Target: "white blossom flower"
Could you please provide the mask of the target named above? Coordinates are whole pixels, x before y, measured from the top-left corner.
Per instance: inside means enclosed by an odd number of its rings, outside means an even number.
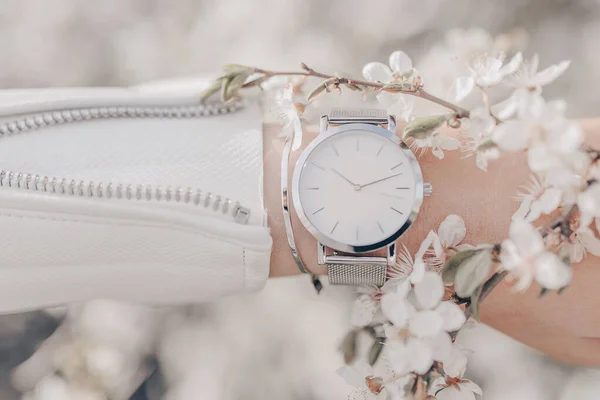
[[[363,360],[358,360],[351,365],[345,365],[337,370],[337,374],[344,379],[347,383],[356,389],[350,394],[349,398],[371,400],[379,399],[396,400],[405,400],[403,386],[408,382],[409,376],[403,377],[395,376],[387,378],[378,375],[370,365]]]
[[[391,83],[407,83],[409,86],[414,84],[417,77],[416,71],[414,70],[412,61],[408,55],[402,51],[394,51],[389,58],[389,66],[379,62],[372,62],[367,64],[363,69],[363,76],[368,80],[372,82]],[[408,120],[410,119],[414,106],[412,99],[401,93],[391,93],[382,91],[377,94],[377,98],[381,105],[387,109],[391,113],[395,114],[397,118]]]
[[[440,377],[433,381],[429,394],[434,395],[437,400],[476,400],[475,394],[482,395],[482,390],[478,385],[468,379],[464,379],[461,377],[447,377],[449,378]]]
[[[499,84],[506,76],[512,74],[518,69],[522,62],[522,54],[518,51],[508,63],[504,65],[504,56],[498,56],[496,57],[481,55],[477,57],[469,64],[470,76],[462,77],[457,78],[451,91],[453,97],[455,101],[460,101],[466,98],[472,91],[476,87],[485,88]]]
[[[405,285],[406,280],[413,283],[421,279],[425,270],[424,265],[414,263],[407,248],[403,246],[398,253],[397,259],[395,265],[391,266],[389,271],[390,277],[382,287],[370,286],[362,286],[357,289],[359,295],[353,305],[351,315],[351,323],[355,326],[366,326],[372,322],[380,307],[380,301],[382,296],[387,293],[395,293],[398,289],[398,285]]]
[[[436,272],[426,271],[418,282],[413,285],[410,298],[408,294],[411,289],[411,284],[407,280],[398,286],[396,292],[385,294],[381,300],[381,308],[383,313],[394,325],[386,327],[386,334],[392,339],[388,344],[388,356],[395,371],[402,373],[413,372],[424,373],[429,368],[434,360],[442,360],[447,356],[451,342],[448,332],[460,329],[466,320],[461,308],[451,301],[442,301],[445,289],[440,276]]]
[[[600,223],[598,220],[600,219],[600,183],[595,183],[589,187],[583,192],[579,194],[577,201],[578,206],[581,214],[581,223],[586,226],[595,218],[596,218],[597,227]]]
[[[560,206],[563,194],[562,191],[554,187],[546,187],[538,175],[532,174],[530,180],[526,185],[522,186],[523,192],[517,194],[517,198],[521,200],[521,204],[519,208],[514,214],[512,219],[523,219],[528,222],[532,222],[536,220],[543,214],[547,215],[553,212]]]
[[[440,377],[434,380],[428,394],[436,396],[436,400],[468,400],[475,400],[474,393],[482,396],[482,392],[479,386],[471,381],[463,378],[466,369],[467,361],[466,355],[453,344],[450,352],[445,360],[443,360],[443,368],[445,377]]]
[[[502,268],[510,272],[511,277],[519,281],[515,284],[515,290],[526,290],[534,279],[543,287],[547,289],[559,289],[566,286],[571,278],[572,272],[570,267],[565,264],[553,253],[546,251],[544,241],[540,233],[530,224],[522,220],[514,220],[510,227],[510,238],[502,242],[501,258]]]
[[[486,172],[489,160],[494,160],[500,158],[500,152],[496,145],[491,140],[491,135],[496,126],[496,121],[489,111],[482,107],[471,110],[467,124],[466,137],[462,144],[462,152],[468,157],[476,154],[476,163],[477,167]]]
[[[539,62],[539,58],[536,53],[531,59],[523,63],[520,68],[511,75],[507,77],[506,84],[517,89],[523,89],[532,92],[539,92],[541,87],[551,83],[563,74],[570,65],[570,60],[564,60],[541,71],[538,71]]]
[[[583,259],[587,252],[600,257],[600,239],[598,239],[593,231],[589,226],[589,224],[582,223],[581,217],[575,217],[571,223],[571,227],[573,230],[571,234],[567,240],[561,243],[562,247],[566,252],[571,262],[579,262]]]
[[[450,151],[459,149],[461,144],[460,140],[454,137],[447,136],[441,132],[437,132],[423,139],[414,139],[410,147],[424,149],[431,148],[434,155],[439,159],[444,159],[444,150]]]
[[[473,246],[469,244],[461,244],[466,235],[466,227],[463,219],[457,215],[451,214],[446,217],[439,227],[437,232],[431,230],[425,239],[422,243],[416,255],[417,261],[422,259],[429,268],[437,271],[443,266],[449,257],[457,251],[465,250]]]
[[[526,107],[519,110],[518,115],[519,119],[507,121],[497,126],[492,135],[492,140],[502,149],[508,151],[521,151],[529,147],[528,156],[528,163],[532,171],[542,174],[547,184],[561,189],[564,193],[566,199],[572,199],[581,183],[580,172],[585,166],[588,159],[580,149],[583,139],[583,134],[579,124],[567,120],[564,115],[565,105],[563,101],[554,101],[546,103],[541,96],[533,96],[528,102]]]
[[[301,122],[301,117],[303,110],[303,106],[300,104],[295,102],[295,91],[293,83],[289,82],[284,88],[277,93],[275,103],[272,109],[272,111],[280,123],[281,125],[280,136],[288,138],[293,138],[293,149],[295,150],[300,147],[302,139],[301,135],[302,131]]]

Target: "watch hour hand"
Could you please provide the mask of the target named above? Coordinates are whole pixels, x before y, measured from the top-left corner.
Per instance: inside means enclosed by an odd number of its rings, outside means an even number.
[[[361,186],[354,183],[347,178],[335,169],[332,168],[332,171],[339,176],[345,180],[353,186],[355,187],[359,187]]]

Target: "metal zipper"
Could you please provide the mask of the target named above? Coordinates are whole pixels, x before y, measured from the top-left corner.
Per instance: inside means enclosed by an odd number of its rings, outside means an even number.
[[[44,193],[78,197],[115,199],[129,201],[158,202],[182,204],[203,208],[230,215],[236,223],[247,224],[251,211],[236,201],[213,193],[187,187],[175,186],[162,187],[150,185],[79,181],[20,172],[0,170],[0,187],[14,188]],[[192,118],[223,114],[239,110],[242,106],[240,102],[234,102],[230,104],[154,107],[96,107],[47,112],[4,123],[0,127],[0,136],[16,134],[52,126],[90,120],[124,118]]]

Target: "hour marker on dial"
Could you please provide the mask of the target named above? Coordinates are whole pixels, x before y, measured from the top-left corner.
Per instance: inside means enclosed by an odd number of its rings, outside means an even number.
[[[403,165],[403,162],[400,163],[392,167],[391,170],[393,170]]]
[[[314,215],[323,210],[325,207],[322,207],[318,209],[311,214]]]
[[[313,165],[318,168],[324,171],[325,169],[319,165],[313,162],[312,161],[312,165]]]
[[[339,221],[337,221],[331,230],[330,233],[333,233],[338,225],[339,223]]]
[[[390,207],[391,209],[402,215],[404,214],[399,210],[393,207]]]
[[[383,144],[382,144],[376,154],[376,156],[380,156],[379,155],[383,149],[385,145]]]
[[[336,149],[335,146],[331,145],[332,150],[334,151],[335,155],[339,157],[339,153]]]
[[[384,233],[383,227],[381,225],[379,221],[376,222],[378,226],[382,233]]]

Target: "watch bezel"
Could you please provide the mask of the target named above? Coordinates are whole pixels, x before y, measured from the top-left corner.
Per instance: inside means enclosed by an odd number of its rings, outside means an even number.
[[[349,123],[330,128],[323,132],[308,145],[301,154],[295,165],[292,180],[292,197],[295,210],[303,226],[321,243],[335,250],[351,253],[364,253],[380,249],[396,241],[414,222],[420,210],[424,195],[422,171],[415,155],[405,143],[399,140],[395,133],[380,126],[362,123]],[[323,141],[338,134],[358,130],[371,132],[385,137],[398,145],[408,158],[411,169],[414,173],[415,181],[414,203],[410,213],[404,224],[394,233],[382,241],[366,245],[352,245],[339,242],[328,237],[315,228],[305,214],[299,194],[299,183],[302,171],[306,164],[307,159],[314,149]]]

